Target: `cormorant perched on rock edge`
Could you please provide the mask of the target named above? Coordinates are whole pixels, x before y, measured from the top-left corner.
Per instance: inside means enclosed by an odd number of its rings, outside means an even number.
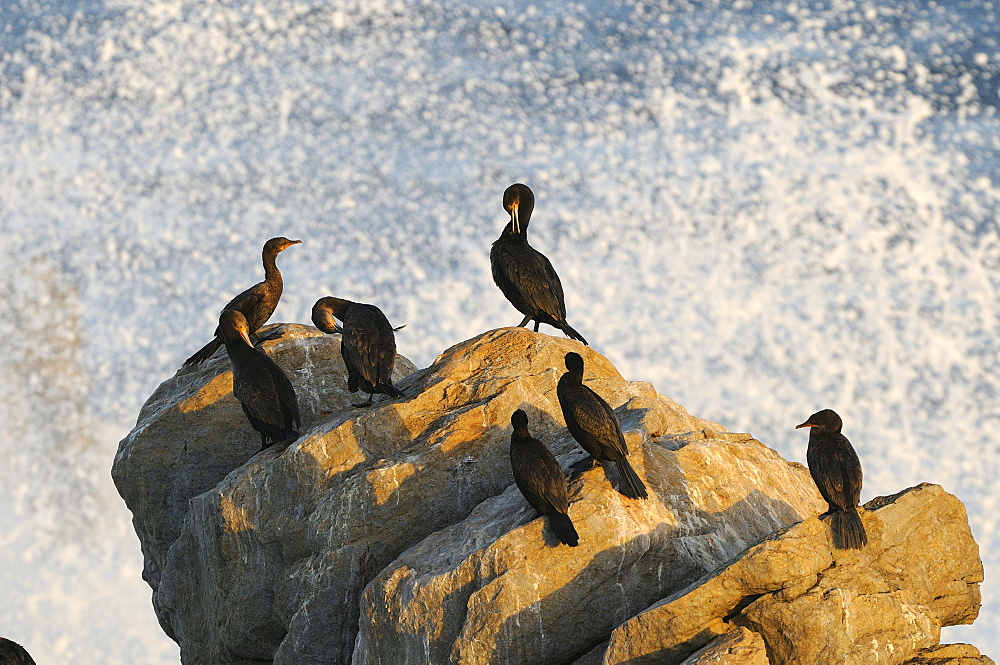
[[[843,419],[831,409],[825,409],[810,416],[808,420],[795,428],[810,428],[807,456],[809,470],[821,494],[830,506],[827,514],[832,515],[832,530],[835,549],[861,549],[868,541],[866,532],[857,510],[862,486],[862,470],[860,461],[849,440],[841,432]]]
[[[250,334],[255,336],[258,329],[266,323],[279,302],[283,288],[283,281],[275,261],[277,254],[295,244],[300,244],[301,240],[289,240],[283,236],[267,240],[262,250],[262,260],[265,272],[265,279],[234,297],[223,309],[240,311],[246,318]],[[213,339],[184,362],[185,366],[201,363],[211,357],[223,343],[218,327]]]
[[[261,350],[254,348],[249,337],[249,328],[246,318],[240,311],[224,310],[220,316],[219,329],[232,365],[233,377],[233,394],[240,403],[252,427],[261,434],[262,450],[273,444],[289,444],[300,436],[295,428],[301,425],[296,395],[293,386],[281,368]]]
[[[526,232],[534,204],[533,192],[525,184],[517,183],[506,188],[503,197],[503,206],[511,218],[498,240],[493,243],[490,256],[493,279],[510,303],[525,316],[518,327],[523,327],[531,320],[535,320],[534,331],[538,332],[541,322],[560,329],[569,337],[587,344],[586,340],[566,322],[566,310],[563,290],[558,276],[547,258],[528,244]]]
[[[15,642],[6,638],[0,637],[0,665],[36,665],[34,660],[22,646]]]
[[[545,445],[530,435],[527,414],[519,408],[511,416],[512,431],[510,449],[511,466],[516,485],[530,505],[542,515],[548,515],[553,532],[562,543],[574,547],[578,545],[578,535],[572,522],[567,513],[569,508],[567,481],[557,460]]]
[[[583,383],[584,367],[583,357],[574,352],[568,352],[565,357],[567,371],[560,379],[557,386],[557,394],[568,429],[576,441],[589,453],[590,457],[572,466],[582,471],[588,469],[596,461],[611,461],[616,464],[622,481],[619,491],[626,496],[635,499],[648,497],[647,490],[627,459],[628,449],[618,420],[608,403]]]
[[[313,305],[312,318],[314,325],[325,333],[342,332],[341,353],[348,371],[348,390],[353,393],[359,390],[369,393],[368,402],[352,405],[359,408],[371,406],[374,394],[379,393],[395,398],[404,396],[403,392],[392,384],[392,374],[396,353],[396,347],[393,328],[381,310],[376,306],[329,296],[320,299]],[[337,326],[334,317],[344,322],[342,327]]]

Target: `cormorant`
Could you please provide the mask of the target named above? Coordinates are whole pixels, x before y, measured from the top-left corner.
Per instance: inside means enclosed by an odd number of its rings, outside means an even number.
[[[295,428],[301,425],[296,395],[293,386],[281,368],[261,350],[253,347],[249,337],[249,327],[245,316],[237,310],[224,310],[220,316],[219,329],[232,365],[233,377],[233,394],[240,403],[252,427],[261,434],[262,450],[273,444],[282,443],[286,445],[297,439],[299,435]]]
[[[264,245],[262,251],[262,260],[265,272],[265,279],[234,297],[223,309],[240,311],[246,318],[250,334],[255,336],[256,332],[268,320],[279,302],[283,288],[282,276],[275,263],[277,254],[295,244],[299,244],[302,240],[289,240],[283,237],[269,239]],[[223,343],[218,327],[213,339],[184,362],[184,366],[201,363],[211,357]]]
[[[591,457],[572,465],[582,471],[591,467],[595,461],[611,461],[616,464],[622,480],[621,493],[630,498],[648,498],[647,490],[627,459],[627,446],[617,418],[608,403],[583,383],[584,362],[581,356],[574,352],[568,352],[565,357],[567,371],[560,379],[557,386],[557,394],[568,429],[576,441],[589,453]]]
[[[858,457],[849,440],[841,433],[842,418],[831,409],[825,409],[810,416],[808,420],[795,428],[810,428],[807,456],[809,470],[821,494],[830,507],[826,514],[832,515],[832,530],[834,538],[834,546],[838,549],[861,549],[868,541],[866,532],[857,510],[862,486],[862,468]]]
[[[561,542],[574,547],[578,545],[578,535],[572,522],[567,513],[569,504],[567,482],[558,461],[545,445],[530,435],[527,414],[519,408],[512,414],[511,421],[513,428],[510,447],[511,466],[516,485],[530,505],[542,515],[548,515],[552,530]]]
[[[36,665],[34,660],[22,646],[11,640],[0,637],[0,665]]]
[[[374,394],[379,393],[395,398],[404,396],[403,392],[392,384],[392,374],[396,353],[396,347],[393,328],[381,310],[376,306],[329,296],[319,299],[313,306],[312,319],[317,328],[329,334],[342,332],[341,353],[348,372],[348,388],[351,393],[361,390],[370,394],[367,403],[353,404],[357,408],[371,406]],[[335,317],[343,322],[342,328],[336,324]]]
[[[490,256],[493,279],[510,303],[525,316],[518,327],[524,327],[531,319],[535,321],[534,330],[538,332],[541,322],[560,329],[569,337],[587,344],[586,339],[567,323],[563,290],[558,276],[547,258],[528,244],[526,232],[534,204],[533,192],[525,184],[517,183],[506,188],[503,197],[503,206],[512,219],[505,227],[499,239],[493,243]]]

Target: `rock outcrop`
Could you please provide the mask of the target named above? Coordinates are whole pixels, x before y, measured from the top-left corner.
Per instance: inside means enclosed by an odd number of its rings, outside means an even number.
[[[804,466],[788,462],[755,439],[693,416],[645,383],[625,381],[605,358],[576,342],[520,329],[495,330],[453,347],[422,371],[400,357],[394,380],[408,396],[363,409],[350,408],[338,337],[322,335],[309,326],[287,326],[265,348],[287,371],[298,394],[304,422],[300,439],[283,450],[258,451],[259,441],[231,394],[231,374],[224,354],[201,367],[185,368],[157,389],[115,457],[114,480],[133,515],[158,618],[190,664],[433,663],[712,663],[947,662],[933,652],[942,625],[970,622],[976,615],[982,570],[961,503],[935,486],[922,486],[869,503],[863,517],[873,543],[860,553],[833,551],[828,523],[814,517],[825,507]],[[647,501],[628,500],[615,490],[616,473],[597,467],[572,480],[570,514],[580,536],[579,547],[562,546],[513,485],[508,456],[511,412],[527,410],[533,435],[548,445],[565,468],[584,455],[565,429],[555,392],[567,350],[586,358],[585,381],[615,408],[626,435],[631,462],[650,490]]]

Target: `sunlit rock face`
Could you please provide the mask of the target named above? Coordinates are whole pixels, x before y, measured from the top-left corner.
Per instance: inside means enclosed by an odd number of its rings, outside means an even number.
[[[902,580],[883,599],[922,618],[911,641],[893,648],[911,655],[936,643],[940,625],[975,618],[981,569],[960,502],[936,488],[904,493],[864,516],[875,545],[861,554],[832,552],[828,523],[813,518],[825,508],[806,470],[751,438],[690,415],[647,383],[625,381],[604,357],[577,342],[520,329],[495,330],[450,348],[424,371],[399,358],[395,380],[407,396],[394,401],[379,397],[371,409],[351,408],[337,336],[324,336],[305,326],[284,326],[282,337],[264,346],[289,375],[299,395],[304,420],[300,439],[286,448],[257,452],[260,443],[231,394],[231,377],[224,353],[201,368],[183,369],[153,394],[116,457],[114,478],[133,515],[160,624],[180,644],[184,663],[378,664],[415,663],[610,663],[667,654],[665,662],[746,655],[750,662],[788,662],[776,646],[785,624],[799,619],[786,603],[813,593],[803,580],[861,578],[852,571],[875,560]],[[549,446],[565,469],[584,455],[565,429],[555,389],[570,350],[585,357],[585,382],[611,404],[623,425],[632,464],[650,489],[647,501],[630,500],[615,490],[616,473],[597,466],[570,482],[570,515],[581,538],[578,548],[559,545],[546,521],[537,517],[514,486],[509,461],[510,414],[520,407],[528,413],[532,434]],[[928,556],[912,565],[898,543],[915,534],[932,541],[944,525],[965,535],[955,563],[932,572]],[[705,598],[678,629],[661,608],[699,593]],[[912,504],[907,524],[884,529],[882,515],[903,503]],[[755,564],[753,581],[730,571],[748,556]],[[808,547],[781,546],[801,531]],[[776,540],[768,534],[801,522]]]

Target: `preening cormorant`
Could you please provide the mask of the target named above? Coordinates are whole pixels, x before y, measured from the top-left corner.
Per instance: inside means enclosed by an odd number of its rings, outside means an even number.
[[[560,329],[569,337],[587,344],[586,339],[566,322],[566,310],[563,290],[558,276],[547,258],[528,244],[527,229],[534,204],[533,192],[525,184],[517,183],[506,188],[503,197],[503,206],[512,219],[505,227],[499,239],[493,243],[490,256],[493,279],[510,303],[525,316],[518,327],[524,327],[531,319],[535,321],[534,330],[538,332],[541,322]]]
[[[15,642],[6,638],[0,637],[0,665],[36,665],[34,660],[22,646]]]
[[[369,393],[368,402],[352,405],[356,407],[366,407],[372,405],[373,395],[377,393],[393,397],[401,397],[405,394],[392,384],[392,374],[396,353],[396,347],[393,328],[381,310],[376,306],[328,296],[320,299],[313,306],[312,319],[317,328],[329,334],[342,332],[341,353],[348,372],[348,390],[353,393],[359,390]],[[342,327],[337,326],[334,316],[342,322]]]
[[[275,260],[278,253],[301,241],[279,237],[268,240],[264,245],[262,251],[262,259],[265,272],[265,279],[234,297],[223,309],[240,311],[245,316],[250,334],[255,335],[257,330],[268,320],[279,302],[283,288],[282,277]],[[213,339],[184,362],[184,366],[201,363],[211,357],[223,343],[218,327]]]
[[[861,549],[868,541],[866,532],[857,510],[862,486],[862,468],[858,457],[850,442],[841,432],[842,420],[837,413],[829,409],[825,409],[810,416],[808,420],[795,428],[810,428],[807,456],[809,470],[821,494],[829,506],[828,514],[832,515],[832,529],[835,547],[839,549]]]
[[[249,327],[245,316],[237,310],[224,310],[220,316],[219,329],[232,365],[233,377],[233,394],[240,403],[252,427],[261,434],[262,450],[273,444],[282,443],[286,445],[297,439],[299,435],[295,428],[301,425],[296,395],[293,386],[281,368],[261,350],[253,347],[249,337]]]
[[[530,505],[543,515],[548,515],[553,532],[561,542],[570,546],[578,546],[578,535],[572,522],[567,513],[569,505],[567,481],[557,460],[545,445],[530,435],[527,414],[519,408],[512,414],[511,421],[513,428],[510,447],[511,466],[516,485]]]
[[[568,352],[565,357],[567,371],[560,379],[557,386],[557,394],[568,429],[574,438],[591,457],[575,464],[573,468],[588,469],[596,461],[611,461],[616,464],[622,480],[619,492],[631,498],[648,498],[647,490],[627,459],[627,446],[617,418],[608,403],[583,383],[584,362],[581,356],[574,352]]]

